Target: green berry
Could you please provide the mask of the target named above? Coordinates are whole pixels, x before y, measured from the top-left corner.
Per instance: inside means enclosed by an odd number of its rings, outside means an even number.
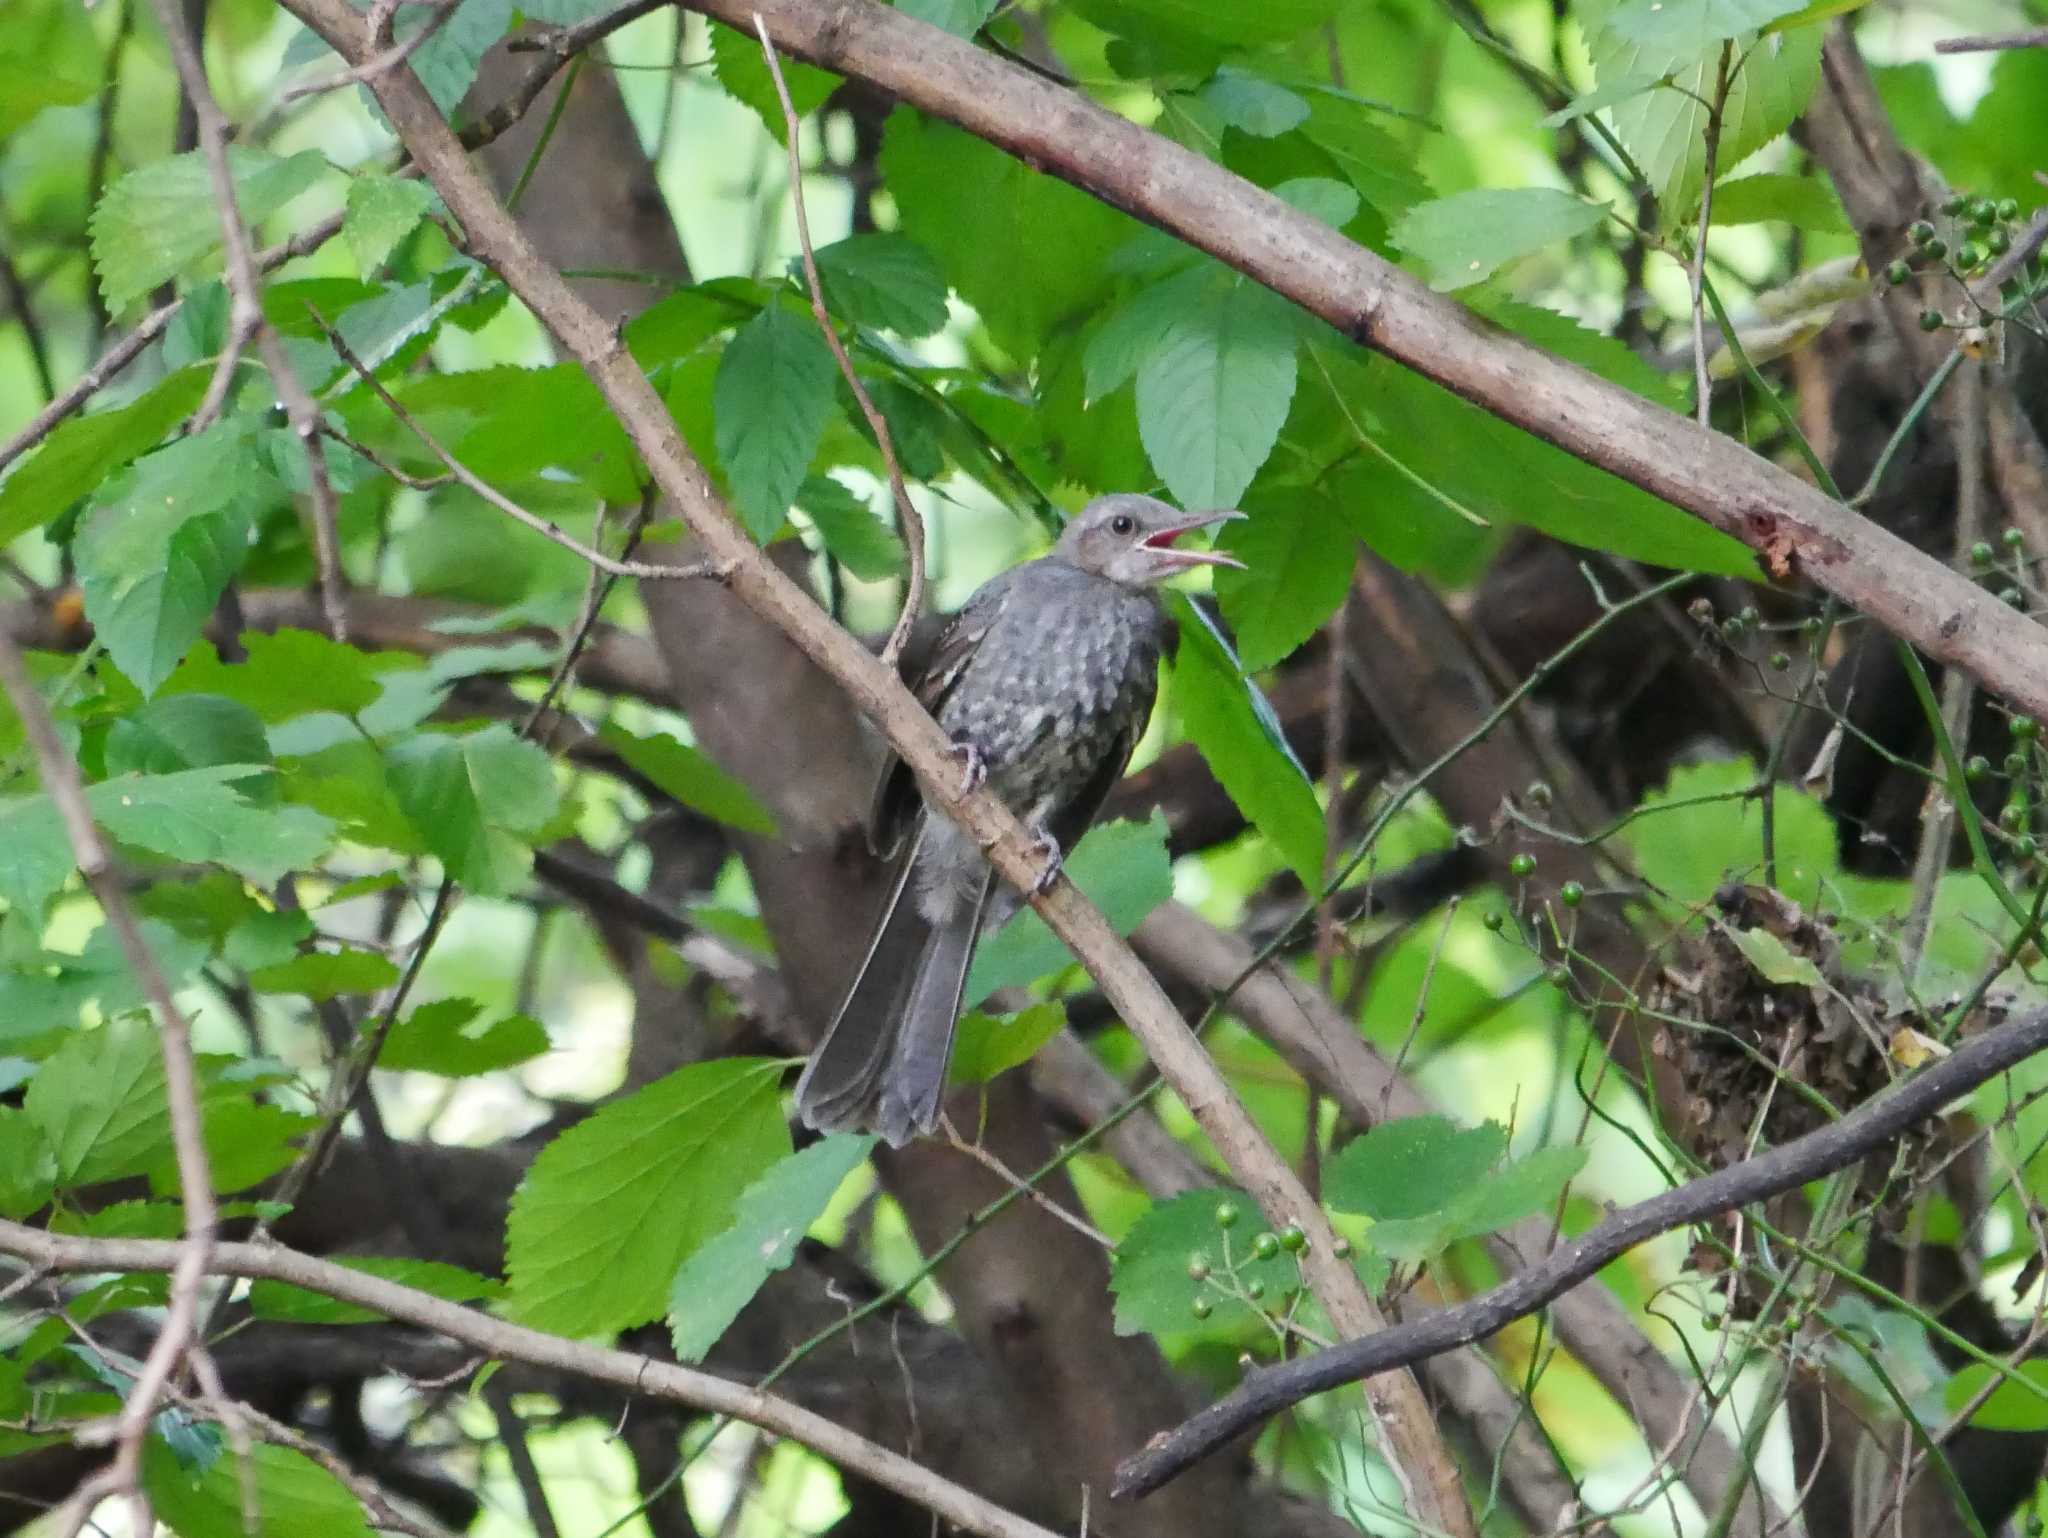
[[[1254,1277],[1246,1283],[1246,1294],[1255,1301],[1263,1298],[1266,1290],[1264,1282]]]
[[[1995,206],[1991,200],[1984,198],[1977,198],[1970,203],[1967,213],[1968,219],[1971,224],[1981,228],[1990,226],[1997,218]]]
[[[2017,830],[2027,822],[2029,813],[2028,805],[2022,800],[2009,801],[2001,811],[1999,821],[2007,830]]]
[[[1333,1244],[1332,1251],[1336,1258],[1343,1259],[1348,1259],[1354,1251],[1349,1239],[1338,1237]]]
[[[1210,1263],[1205,1253],[1197,1251],[1190,1255],[1187,1265],[1187,1274],[1191,1280],[1198,1283],[1207,1280],[1211,1273]]]
[[[2032,860],[2039,854],[2040,842],[2033,834],[2029,833],[2021,835],[2013,841],[2015,850],[2023,859]]]
[[[1923,219],[1915,221],[1910,225],[1907,234],[1913,243],[1924,248],[1935,239],[1935,229],[1931,222]]]
[[[1299,1254],[1307,1248],[1308,1239],[1304,1231],[1298,1225],[1288,1225],[1279,1231],[1279,1240],[1281,1247],[1290,1253]]]
[[[1944,322],[1940,313],[1934,309],[1923,310],[1919,318],[1920,328],[1925,332],[1932,332],[1942,329]]]
[[[1482,922],[1485,928],[1492,932],[1498,932],[1502,929],[1504,922],[1504,916],[1499,910],[1491,910],[1482,915]]]
[[[1951,218],[1963,215],[1969,208],[1972,199],[1965,193],[1959,193],[1951,196],[1939,205],[1941,213]]]
[[[1739,616],[1732,616],[1721,622],[1720,629],[1725,639],[1731,642],[1737,642],[1741,640],[1745,632],[1745,627]]]
[[[1578,881],[1567,881],[1561,885],[1558,895],[1561,902],[1565,906],[1575,908],[1579,906],[1584,896],[1583,886]]]
[[[2000,600],[2015,608],[2024,608],[2026,601],[2026,594],[2018,586],[2009,586],[1999,593]]]
[[[1910,266],[1904,260],[1893,260],[1884,271],[1888,282],[1895,286],[1902,285],[1910,281],[1912,274]]]
[[[2019,211],[2019,206],[2016,198],[2009,197],[1998,200],[1994,209],[1996,217],[2003,221],[2010,221],[2017,218]]]
[[[1800,632],[1802,636],[1809,638],[1818,637],[1823,631],[1824,623],[1819,615],[1808,615],[1800,624]]]
[[[1965,779],[1973,783],[1980,782],[1989,777],[1991,769],[1988,759],[1982,755],[1973,755],[1966,762],[1964,768]]]
[[[1989,567],[1996,560],[1996,552],[1988,542],[1979,540],[1970,549],[1970,561],[1977,567]]]
[[[1529,853],[1523,852],[1513,856],[1509,863],[1509,872],[1517,879],[1525,880],[1535,873],[1536,867],[1535,857]]]
[[[1987,249],[1994,255],[2005,255],[2010,248],[2011,240],[2009,235],[2003,228],[1993,228],[1984,237]]]
[[[1773,670],[1782,672],[1790,669],[1791,659],[1787,653],[1781,651],[1772,653],[1769,659],[1769,663]]]
[[[1213,1306],[1209,1299],[1198,1297],[1191,1302],[1191,1312],[1197,1320],[1207,1320],[1213,1311]]]
[[[1569,970],[1563,963],[1552,963],[1545,971],[1546,980],[1556,987],[1563,988],[1569,981]]]
[[[2021,530],[2015,527],[2008,527],[2002,533],[2001,537],[2002,541],[2008,549],[2017,551],[2023,547],[2025,542],[2025,537]]]
[[[1278,1238],[1273,1232],[1261,1232],[1253,1241],[1252,1250],[1255,1257],[1261,1260],[1272,1260],[1279,1252],[1280,1246]]]
[[[1966,271],[1974,269],[1983,263],[1983,251],[1975,243],[1965,242],[1956,250],[1956,261],[1958,266]]]
[[[1219,1229],[1228,1230],[1239,1222],[1240,1212],[1236,1204],[1225,1202],[1218,1205],[1214,1213],[1214,1222]]]
[[[1938,237],[1928,241],[1924,244],[1923,249],[1929,258],[1939,262],[1948,256],[1949,248],[1946,241]]]
[[[2005,756],[2003,762],[2004,773],[2009,777],[2017,777],[2025,774],[2029,763],[2027,755],[2024,751],[2015,750]]]
[[[1746,629],[1753,630],[1760,625],[1760,614],[1754,606],[1748,606],[1741,610],[1737,617]]]
[[[2039,737],[2040,725],[2034,718],[2022,715],[2013,717],[2009,724],[2010,735],[2017,741],[2031,741]]]

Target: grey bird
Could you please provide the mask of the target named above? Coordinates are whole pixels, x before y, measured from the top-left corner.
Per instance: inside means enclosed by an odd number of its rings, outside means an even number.
[[[1242,566],[1219,552],[1175,548],[1178,536],[1243,514],[1232,511],[1186,513],[1145,495],[1115,494],[1093,500],[1069,523],[1049,554],[993,577],[947,622],[926,654],[906,667],[906,681],[954,742],[966,789],[986,781],[1036,835],[1049,860],[1040,891],[1055,879],[1063,853],[1086,830],[1124,770],[1149,718],[1171,626],[1152,589],[1196,565]],[[875,854],[895,862],[890,889],[859,972],[797,1086],[798,1114],[815,1130],[870,1128],[898,1148],[936,1124],[968,970],[980,935],[1014,914],[1022,899],[1003,889],[973,839],[925,801],[909,768],[892,755],[882,769],[868,832]]]

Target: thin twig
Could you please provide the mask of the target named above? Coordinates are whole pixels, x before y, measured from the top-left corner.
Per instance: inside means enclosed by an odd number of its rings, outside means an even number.
[[[1027,1184],[996,1155],[985,1147],[962,1138],[949,1117],[941,1116],[947,1140],[952,1147],[989,1171],[1050,1215],[1105,1250],[1113,1248],[1113,1243],[1107,1235],[1081,1217],[1066,1210],[1035,1185]]]
[[[525,1423],[512,1404],[511,1396],[501,1377],[493,1376],[484,1386],[483,1395],[491,1411],[529,1519],[538,1538],[559,1538],[559,1533],[540,1474],[527,1439]]]
[[[100,1497],[130,1492],[140,1520],[149,1513],[139,1485],[142,1451],[152,1417],[188,1350],[195,1349],[200,1295],[213,1256],[217,1215],[203,1135],[198,1085],[188,1024],[145,941],[127,897],[127,882],[93,821],[80,772],[60,740],[54,722],[11,636],[0,629],[0,679],[37,761],[45,790],[63,823],[80,872],[97,899],[127,965],[157,1014],[169,1119],[185,1221],[185,1237],[177,1242],[168,1305],[162,1326],[122,1407],[114,1460],[97,1481]],[[83,1489],[75,1499],[81,1522],[92,1510]],[[138,1520],[137,1532],[154,1531],[149,1521]]]
[[[660,565],[612,558],[576,539],[552,523],[518,504],[468,469],[424,429],[364,364],[341,335],[315,310],[312,316],[338,354],[405,428],[448,468],[455,480],[507,515],[611,576],[659,581],[706,578],[723,582],[732,572],[731,561],[708,560],[682,565]]]
[[[791,196],[806,282],[814,317],[879,446],[908,554],[908,575],[902,608],[880,655],[884,665],[894,669],[922,609],[926,582],[924,521],[908,493],[888,425],[862,384],[828,314],[807,221],[799,143],[800,122],[782,72],[777,51],[758,12],[753,20],[784,115]]]
[[[1935,41],[1934,50],[1937,54],[1956,54],[1987,51],[2003,51],[2048,46],[2048,26],[2007,34],[1969,35]]]
[[[57,394],[48,354],[47,344],[40,321],[33,311],[29,290],[7,248],[0,246],[0,294],[19,323],[39,390],[45,403],[53,399]]]
[[[1704,170],[1697,238],[1689,271],[1693,332],[1696,394],[1695,413],[1699,427],[1709,428],[1711,420],[1711,382],[1705,340],[1704,280],[1715,179],[1723,120],[1730,86],[1730,67],[1734,45],[1732,39],[1723,43],[1717,69],[1715,93],[1710,109],[1704,135]]]
[[[379,74],[399,66],[438,32],[459,6],[462,0],[430,0],[434,12],[419,29],[366,62],[320,79],[292,87],[280,94],[277,105],[284,106],[308,97],[327,93],[356,84],[367,84]],[[387,16],[395,8],[380,1],[378,10]],[[373,13],[373,30],[382,33],[388,25],[377,26],[378,16]]]

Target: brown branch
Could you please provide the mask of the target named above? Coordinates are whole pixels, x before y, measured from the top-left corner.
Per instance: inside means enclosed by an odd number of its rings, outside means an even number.
[[[511,1393],[501,1379],[493,1377],[483,1388],[483,1395],[491,1411],[529,1519],[538,1538],[559,1538],[559,1533],[540,1474],[528,1442],[525,1423],[512,1404]]]
[[[728,566],[733,595],[782,632],[842,687],[916,773],[928,797],[982,846],[995,869],[1022,893],[1034,893],[1043,857],[1015,816],[986,788],[963,795],[948,739],[902,684],[746,538],[723,505],[664,405],[617,335],[536,250],[477,172],[456,136],[409,70],[377,76],[371,87],[390,122],[463,229],[472,251],[494,269],[588,373],[637,447],[655,482],[679,510],[711,560]],[[1095,906],[1066,880],[1029,899],[1051,928],[1092,973],[1274,1228],[1297,1224],[1310,1240],[1302,1259],[1305,1278],[1338,1333],[1353,1338],[1381,1329],[1383,1320],[1345,1259],[1327,1219],[1269,1143],[1158,985]],[[1460,1477],[1412,1377],[1391,1374],[1369,1396],[1389,1438],[1389,1454],[1423,1522],[1459,1536],[1475,1531]],[[284,0],[286,7],[348,60],[361,61],[373,45],[362,19],[342,0]],[[920,45],[942,34],[914,23]]]
[[[825,8],[803,0],[691,0],[690,7],[742,27],[759,11],[782,51],[874,84],[1167,231],[1293,300],[1345,333],[1544,439],[1683,508],[1754,548],[1786,556],[1803,575],[1939,660],[1965,668],[1984,685],[2029,712],[2048,711],[2048,633],[1965,579],[1751,451],[1493,327],[1318,221],[1225,170],[1067,90],[871,0],[845,0]]]
[[[1935,41],[1934,50],[1937,54],[1955,54],[1986,51],[2003,51],[2048,46],[2048,26],[2007,34],[1969,35]]]
[[[1019,1518],[914,1462],[788,1401],[704,1372],[623,1351],[601,1348],[508,1323],[478,1310],[279,1246],[225,1243],[215,1246],[209,1269],[214,1275],[288,1282],[473,1346],[494,1359],[560,1372],[708,1413],[728,1415],[776,1435],[800,1442],[826,1457],[918,1502],[956,1526],[988,1538],[1056,1538],[1047,1529]],[[180,1265],[187,1250],[183,1241],[101,1240],[54,1234],[0,1220],[0,1251],[60,1273],[163,1272]]]
[[[885,468],[906,546],[908,574],[902,606],[880,655],[884,665],[895,668],[923,607],[926,581],[926,553],[923,520],[908,494],[888,424],[863,386],[828,314],[808,225],[799,146],[800,123],[773,42],[758,12],[753,19],[783,113],[791,196],[806,283],[815,320],[876,440]]]
[[[1539,1309],[1650,1238],[1786,1193],[1856,1164],[1966,1094],[2048,1047],[2048,1010],[2041,1010],[1985,1032],[1958,1047],[1953,1054],[1815,1132],[1620,1210],[1489,1293],[1421,1319],[1299,1359],[1253,1371],[1232,1394],[1153,1442],[1121,1466],[1115,1495],[1140,1496],[1163,1484],[1246,1429],[1313,1394],[1417,1362],[1489,1336]]]
[[[203,1134],[189,1026],[146,943],[127,897],[126,880],[93,822],[79,770],[61,742],[53,720],[12,639],[0,633],[0,686],[11,701],[37,762],[44,788],[64,825],[80,871],[97,900],[127,964],[157,1014],[175,1163],[185,1215],[185,1238],[165,1244],[172,1276],[165,1322],[122,1406],[114,1460],[67,1501],[60,1531],[76,1534],[102,1497],[128,1492],[136,1506],[137,1532],[154,1530],[139,1483],[142,1451],[152,1417],[188,1351],[196,1351],[200,1295],[213,1253],[217,1214]]]

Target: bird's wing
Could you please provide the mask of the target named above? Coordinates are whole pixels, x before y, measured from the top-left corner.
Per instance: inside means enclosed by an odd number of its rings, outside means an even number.
[[[1102,759],[1094,773],[1073,797],[1058,808],[1046,820],[1046,831],[1058,845],[1062,858],[1072,852],[1074,846],[1092,825],[1109,795],[1124,773],[1145,724],[1142,715],[1136,725],[1122,733]]]
[[[985,583],[945,625],[921,659],[919,671],[905,681],[927,711],[936,716],[960,680],[999,615],[1009,572]],[[914,774],[893,752],[886,758],[878,777],[869,820],[870,849],[883,858],[890,858],[900,846],[922,805]]]

